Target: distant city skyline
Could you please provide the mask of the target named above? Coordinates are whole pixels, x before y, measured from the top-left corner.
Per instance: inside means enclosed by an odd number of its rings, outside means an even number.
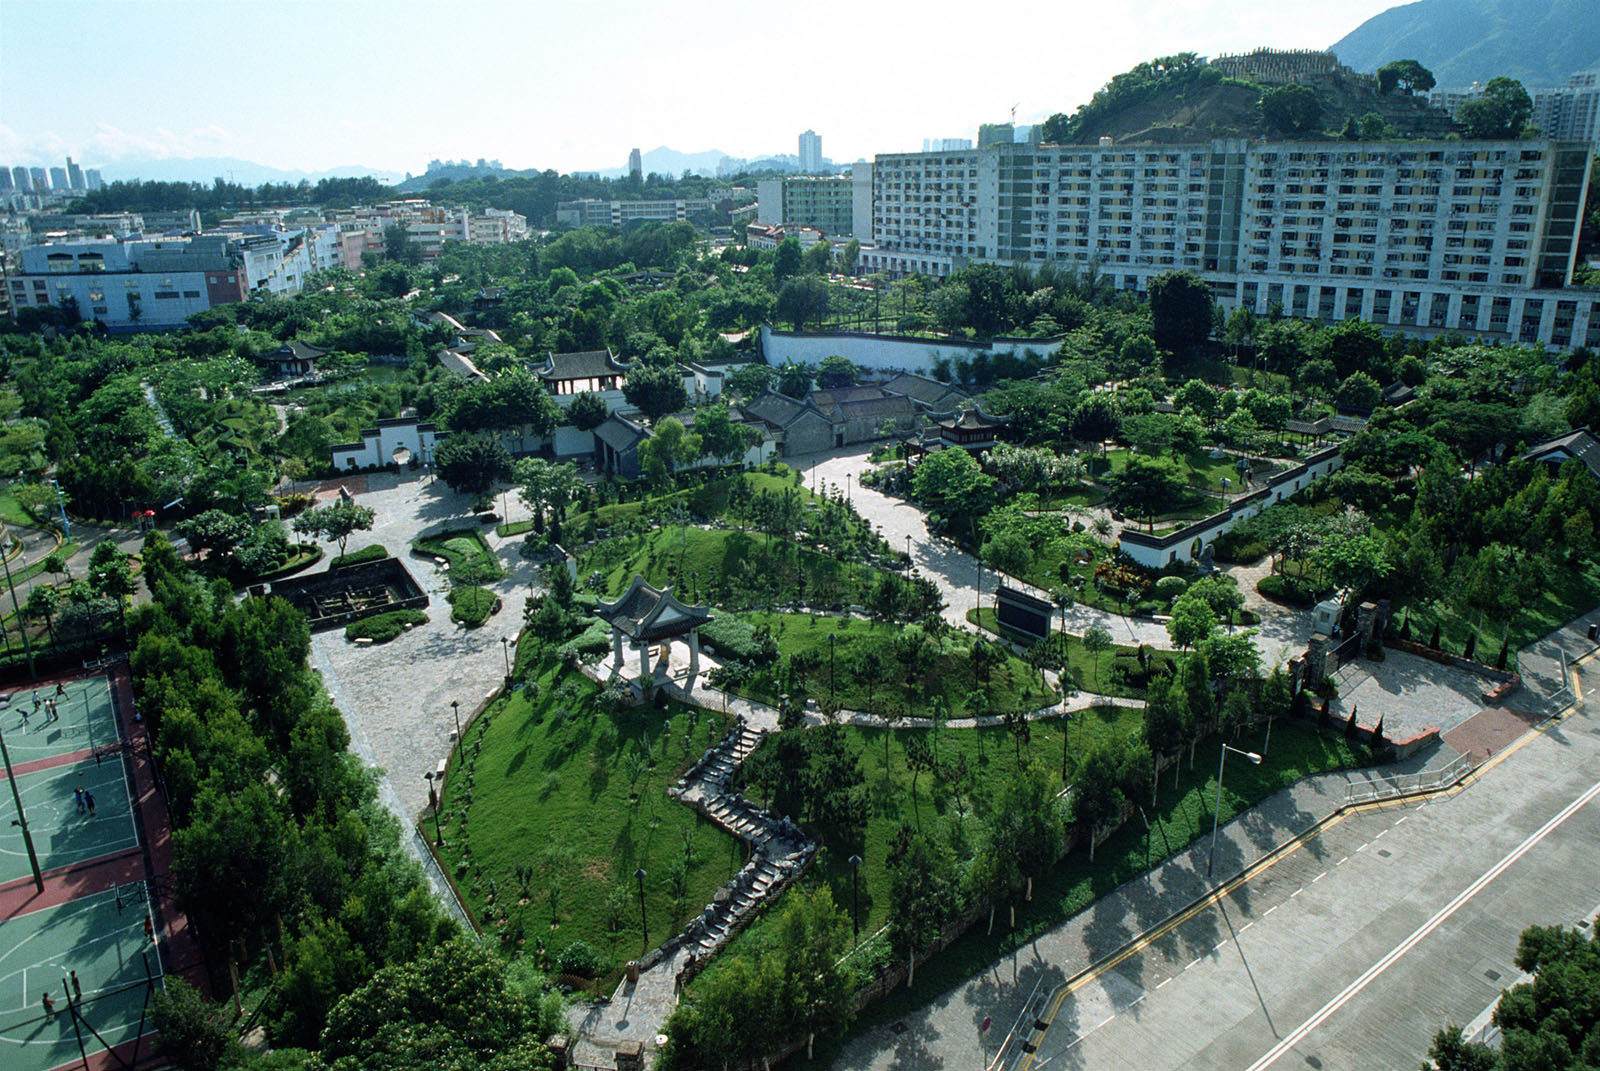
[[[1110,77],[1145,59],[1180,51],[1212,55],[1261,47],[1325,48],[1392,1],[1362,0],[1284,5],[1275,0],[1139,0],[1043,16],[1037,3],[1003,0],[979,10],[947,0],[859,5],[845,14],[850,42],[895,42],[894,49],[837,49],[841,27],[829,19],[802,20],[721,0],[693,0],[667,7],[624,0],[599,21],[583,6],[468,0],[447,4],[418,0],[285,0],[269,5],[151,0],[128,4],[83,0],[0,1],[0,97],[9,103],[0,126],[0,159],[15,165],[58,167],[68,154],[87,167],[158,158],[235,157],[272,168],[313,172],[346,167],[421,174],[430,158],[499,157],[511,169],[608,170],[619,166],[632,146],[647,145],[752,158],[792,151],[798,131],[814,129],[836,162],[919,148],[930,130],[951,138],[972,137],[983,122],[1035,123],[1085,102]],[[696,28],[736,24],[750,41],[783,37],[785,60],[761,65],[707,58],[693,62]],[[851,68],[848,78],[812,80],[801,57],[822,53]],[[340,48],[334,30],[360,34],[361,49]]]

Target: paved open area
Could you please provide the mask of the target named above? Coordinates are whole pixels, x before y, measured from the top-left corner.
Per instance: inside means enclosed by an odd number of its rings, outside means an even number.
[[[348,725],[356,752],[367,762],[385,771],[403,817],[416,818],[428,803],[425,777],[449,751],[455,727],[455,701],[463,723],[503,681],[508,650],[501,637],[515,641],[536,573],[532,565],[518,556],[521,536],[501,541],[487,525],[481,528],[508,576],[489,585],[504,600],[501,611],[478,629],[465,628],[450,620],[449,579],[429,558],[410,553],[410,543],[417,536],[478,523],[467,511],[471,501],[432,477],[377,474],[366,476],[354,499],[376,511],[374,529],[351,536],[348,551],[379,543],[402,562],[430,597],[428,622],[383,645],[365,646],[346,641],[342,628],[314,634],[310,664],[319,671]],[[326,559],[307,575],[326,568]]]
[[[1444,732],[1458,726],[1484,707],[1481,694],[1495,683],[1467,671],[1394,650],[1387,650],[1381,663],[1362,658],[1346,665],[1340,672],[1349,675],[1349,685],[1341,685],[1340,694],[1330,705],[1330,715],[1341,722],[1354,710],[1359,724],[1371,726],[1382,716],[1386,738],[1402,741],[1430,726]]]

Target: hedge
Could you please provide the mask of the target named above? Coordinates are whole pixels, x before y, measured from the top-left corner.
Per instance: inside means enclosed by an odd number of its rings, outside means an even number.
[[[338,556],[332,559],[329,566],[330,570],[362,564],[368,562],[382,560],[389,557],[389,553],[383,545],[375,544],[370,546]]]
[[[413,626],[425,623],[428,619],[424,611],[407,609],[388,612],[354,622],[345,627],[346,640],[352,641],[363,638],[369,639],[376,643],[385,643],[395,638],[405,631],[408,625]]]

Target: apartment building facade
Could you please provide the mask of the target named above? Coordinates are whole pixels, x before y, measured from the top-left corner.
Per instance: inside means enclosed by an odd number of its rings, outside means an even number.
[[[622,201],[592,199],[558,202],[556,212],[557,223],[571,226],[605,226],[618,227],[635,222],[650,221],[668,222],[691,221],[696,217],[708,216],[714,209],[713,201],[705,198]]]
[[[818,229],[830,237],[847,237],[854,233],[852,178],[845,176],[812,177],[808,176],[784,176],[758,180],[758,223],[776,226],[790,224]]]
[[[1093,268],[1119,288],[1142,293],[1158,273],[1189,268],[1207,279],[1224,310],[1246,307],[1264,315],[1277,304],[1289,315],[1330,320],[1356,317],[1422,334],[1453,330],[1508,341],[1540,341],[1557,348],[1600,345],[1600,292],[1569,287],[1590,160],[1586,144],[1554,141],[1262,142],[1226,140],[1178,145],[1122,146],[1001,145],[965,152],[879,155],[873,170],[873,248],[862,250],[862,270],[941,277],[972,262]]]

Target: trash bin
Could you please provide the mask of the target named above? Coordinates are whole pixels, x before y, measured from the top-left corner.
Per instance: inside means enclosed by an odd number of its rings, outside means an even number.
[[[1595,641],[1600,640],[1600,624],[1590,624],[1587,629],[1587,636],[1590,641]]]
[[[634,983],[638,981],[640,974],[640,966],[638,960],[631,960],[627,962],[625,970],[626,978],[629,983]]]

